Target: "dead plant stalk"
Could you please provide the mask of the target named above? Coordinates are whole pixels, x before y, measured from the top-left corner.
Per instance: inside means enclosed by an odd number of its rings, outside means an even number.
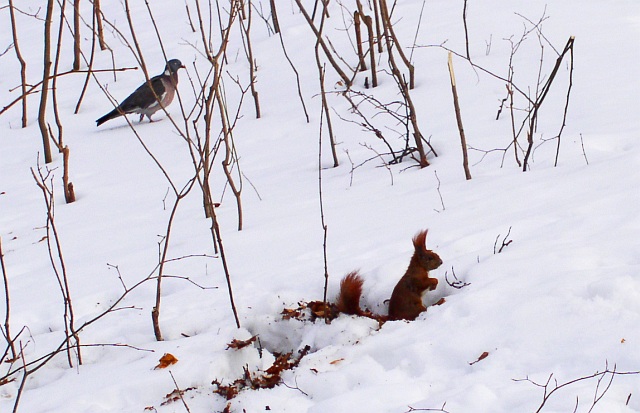
[[[454,105],[455,114],[460,136],[462,152],[463,156],[463,167],[465,174],[466,179],[468,180],[472,179],[469,168],[468,161],[467,146],[465,134],[462,122],[456,83],[452,59],[452,54],[448,52],[448,65]]]

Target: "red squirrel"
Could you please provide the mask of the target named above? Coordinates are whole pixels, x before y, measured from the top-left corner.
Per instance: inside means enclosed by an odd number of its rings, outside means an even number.
[[[408,268],[393,290],[389,304],[389,320],[413,320],[422,312],[427,309],[422,302],[422,293],[427,290],[434,290],[438,283],[437,279],[429,277],[429,271],[438,268],[442,263],[442,259],[434,252],[425,248],[427,229],[417,234],[413,239],[415,251],[412,257]],[[365,314],[359,304],[362,291],[363,280],[356,270],[345,276],[341,282],[337,302],[338,311],[348,314],[359,315]]]

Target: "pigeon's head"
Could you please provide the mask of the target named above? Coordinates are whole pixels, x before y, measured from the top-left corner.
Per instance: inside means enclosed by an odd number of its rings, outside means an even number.
[[[185,68],[185,67],[180,60],[176,59],[172,59],[168,61],[165,69],[165,73],[168,75],[176,73],[181,68]]]

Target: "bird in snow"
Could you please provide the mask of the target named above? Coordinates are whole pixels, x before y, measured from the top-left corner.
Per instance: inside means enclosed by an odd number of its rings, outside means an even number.
[[[140,115],[139,121],[142,121],[145,115],[152,122],[151,116],[163,107],[167,107],[172,101],[174,97],[178,82],[178,70],[185,67],[179,59],[172,59],[167,62],[165,69],[163,73],[152,78],[140,86],[117,107],[96,121],[97,127],[109,120],[128,114],[135,113]]]

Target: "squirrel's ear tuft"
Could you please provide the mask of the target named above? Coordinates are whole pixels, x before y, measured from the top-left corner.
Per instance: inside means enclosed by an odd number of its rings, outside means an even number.
[[[414,236],[413,241],[414,246],[416,249],[426,249],[426,238],[428,231],[429,230],[423,230]]]

